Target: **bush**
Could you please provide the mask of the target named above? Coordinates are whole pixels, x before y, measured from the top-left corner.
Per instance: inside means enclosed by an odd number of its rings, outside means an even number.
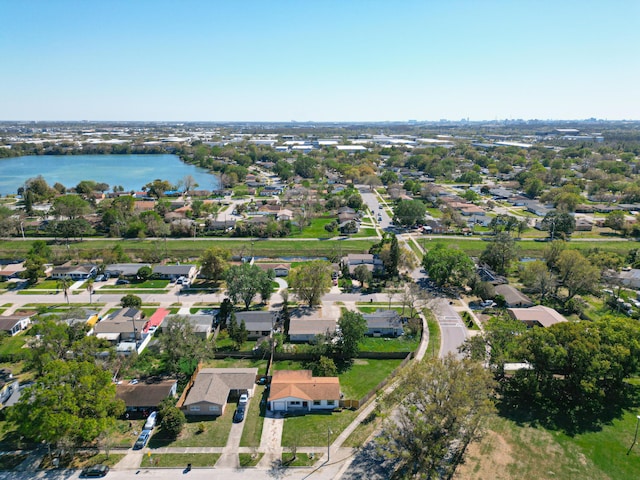
[[[162,422],[160,422],[160,426],[165,433],[170,437],[177,438],[187,420],[181,410],[176,407],[168,407],[163,413],[162,418]]]

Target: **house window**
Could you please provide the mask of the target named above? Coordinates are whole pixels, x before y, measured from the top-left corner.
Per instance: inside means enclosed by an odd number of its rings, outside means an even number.
[[[299,401],[290,401],[289,404],[293,406],[296,406],[301,404],[301,402]]]
[[[335,405],[335,401],[333,400],[327,400],[327,405],[331,406]]]
[[[322,402],[320,401],[313,401],[313,405],[316,406],[320,406]]]
[[[200,411],[200,406],[197,406],[193,405],[195,406],[190,406],[190,411],[196,411],[194,412]]]
[[[219,407],[214,405],[210,405],[212,406],[209,406],[209,411],[214,412],[219,412]]]

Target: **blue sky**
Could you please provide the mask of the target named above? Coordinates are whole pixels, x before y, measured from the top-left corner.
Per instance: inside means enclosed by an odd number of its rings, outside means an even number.
[[[0,0],[0,120],[350,121],[469,119],[635,119],[640,118],[640,1],[521,0],[313,1],[196,1]]]

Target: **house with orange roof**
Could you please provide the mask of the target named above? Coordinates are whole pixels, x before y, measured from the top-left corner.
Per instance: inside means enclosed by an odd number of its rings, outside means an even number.
[[[278,370],[273,373],[269,392],[268,405],[270,410],[283,412],[296,411],[333,410],[339,406],[340,394],[340,385],[338,377],[314,377],[311,370]]]

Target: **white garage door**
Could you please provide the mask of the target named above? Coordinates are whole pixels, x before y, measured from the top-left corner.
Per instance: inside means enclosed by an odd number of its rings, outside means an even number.
[[[276,411],[285,411],[286,409],[286,402],[284,401],[274,401],[273,403],[272,401],[273,410]]]

